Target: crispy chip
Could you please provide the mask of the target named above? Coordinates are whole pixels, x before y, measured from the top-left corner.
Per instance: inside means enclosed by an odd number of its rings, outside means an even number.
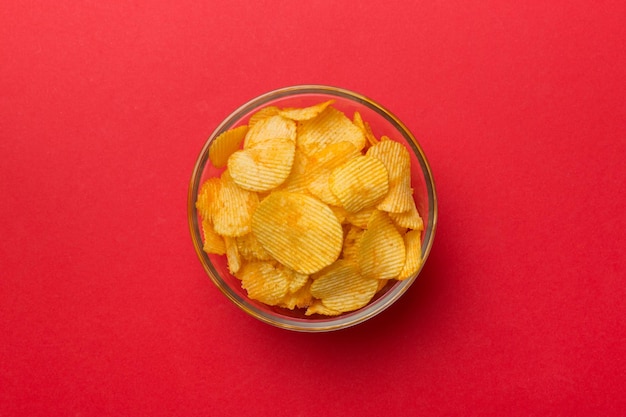
[[[302,121],[311,119],[317,116],[323,111],[330,105],[334,103],[334,100],[328,100],[328,101],[317,104],[316,105],[304,108],[294,108],[284,109],[278,113],[285,118],[297,121]]]
[[[219,192],[221,185],[221,178],[214,177],[206,180],[202,185],[199,191],[196,206],[198,212],[202,219],[211,220],[214,205],[219,196]]]
[[[414,201],[409,210],[403,213],[389,213],[390,218],[392,219],[397,226],[420,231],[424,230],[424,225],[423,220],[419,214],[416,207]]]
[[[233,275],[237,273],[242,265],[242,261],[238,249],[237,245],[236,238],[225,236],[224,239],[228,266],[229,270]]]
[[[309,274],[316,272],[335,261],[338,257],[343,243],[343,230],[332,210],[315,198],[301,194],[280,191],[272,193],[260,203],[252,218],[252,229],[259,241],[268,252],[282,264],[300,273]]]
[[[363,133],[369,146],[372,146],[378,143],[378,139],[374,135],[369,124],[366,122],[364,122],[359,112],[355,111],[353,118],[353,122]]]
[[[364,232],[359,242],[358,249],[358,264],[363,276],[369,278],[387,279],[396,278],[399,274],[405,263],[405,248],[404,241],[387,214],[385,212],[376,210],[372,216],[368,225],[368,229]]]
[[[245,235],[251,231],[251,218],[259,202],[257,194],[243,189],[235,184],[228,174],[227,170],[221,178],[221,184],[217,198],[212,206],[212,216],[214,229],[219,235],[233,237]]]
[[[242,236],[237,237],[237,247],[240,255],[244,260],[249,261],[261,261],[272,260],[271,255],[266,251],[258,241],[254,233],[250,232]]]
[[[313,167],[307,172],[308,182],[307,188],[309,192],[327,204],[335,206],[341,206],[341,202],[331,190],[329,180],[333,170],[360,154],[360,153],[351,142],[337,142],[330,144],[321,150],[310,156],[310,163]]]
[[[331,143],[348,141],[353,144],[358,151],[362,150],[365,145],[365,138],[361,130],[356,126],[342,112],[337,110],[332,107],[328,107],[321,113],[312,119],[300,122],[297,129],[297,146],[301,148],[305,154],[310,155],[317,152],[326,146]]]
[[[388,191],[388,175],[387,170],[382,162],[376,158],[369,156],[362,155],[353,158],[341,166],[332,171],[329,181],[331,190],[338,198],[346,210],[350,212],[357,212],[376,203],[384,197]]]
[[[385,197],[377,206],[378,209],[389,212],[398,213],[408,211],[413,203],[413,191],[411,187],[410,156],[406,148],[401,144],[395,141],[389,140],[384,140],[369,148],[366,154],[374,157],[378,159],[384,164],[388,171],[389,175],[389,191]]]
[[[250,128],[258,122],[271,116],[279,115],[280,109],[275,106],[268,106],[261,109],[255,113],[251,115],[248,121],[248,127]]]
[[[295,292],[289,291],[288,293],[278,305],[289,309],[300,308],[305,308],[309,306],[313,300],[313,297],[310,292],[311,281],[308,278],[304,285]]]
[[[285,118],[279,115],[275,115],[258,121],[255,125],[249,128],[244,140],[244,149],[249,149],[254,147],[259,143],[278,138],[292,140],[294,143],[296,139],[296,125],[294,121]]]
[[[288,292],[289,286],[289,277],[285,272],[276,268],[271,262],[254,262],[243,265],[237,276],[241,279],[242,286],[247,292],[250,298],[269,305],[276,305],[280,303]]]
[[[350,225],[345,235],[342,252],[342,258],[347,260],[351,260],[356,263],[358,260],[358,245],[361,238],[365,230],[357,226]]]
[[[368,207],[357,212],[353,213],[348,212],[346,216],[347,222],[351,224],[359,227],[365,229],[368,223],[371,216],[376,209],[372,207]]]
[[[228,161],[228,168],[235,183],[246,190],[261,192],[270,190],[275,188],[284,182],[289,175],[293,163],[295,151],[295,142],[289,139],[283,138],[276,138],[256,143],[253,147],[235,152],[231,156]]]
[[[309,161],[307,156],[297,148],[295,148],[294,157],[290,173],[287,178],[276,190],[304,193],[308,193],[307,186],[308,182],[307,173],[307,168],[309,164]]]
[[[340,311],[334,310],[327,307],[319,300],[314,299],[308,307],[305,313],[306,316],[310,316],[316,314],[327,316],[337,316],[343,313]]]
[[[406,251],[406,257],[404,266],[397,278],[399,280],[403,280],[408,278],[419,271],[422,262],[421,233],[422,232],[414,230],[408,232],[404,235],[404,239]]]
[[[222,133],[218,136],[215,139],[211,144],[209,150],[209,158],[214,167],[220,168],[225,166],[231,154],[240,148],[248,129],[248,125],[243,125],[236,128],[230,129]]]
[[[362,277],[355,263],[347,260],[340,259],[320,272],[315,278],[311,286],[311,293],[315,298],[320,299],[324,306],[336,311],[346,312],[355,310],[362,307],[368,303],[375,294],[378,288],[378,280]]]
[[[224,240],[220,235],[215,232],[211,219],[203,219],[202,222],[203,244],[203,250],[208,254],[216,254],[221,255],[225,254],[226,250]]]

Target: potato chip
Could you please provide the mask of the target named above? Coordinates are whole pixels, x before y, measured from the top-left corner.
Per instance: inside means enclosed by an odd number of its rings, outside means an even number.
[[[285,272],[276,268],[271,262],[251,262],[243,265],[237,276],[241,279],[242,287],[246,290],[249,297],[253,299],[269,305],[276,305],[280,303],[288,292],[289,286],[289,278]]]
[[[284,182],[289,175],[293,163],[295,151],[295,142],[286,138],[276,138],[256,143],[253,147],[235,152],[231,156],[228,161],[228,168],[235,183],[246,190],[261,192],[270,190],[275,188]]]
[[[356,263],[358,262],[358,245],[361,238],[365,230],[357,226],[350,225],[346,231],[342,251],[342,259],[350,260]]]
[[[381,161],[376,158],[369,156],[361,155],[350,160],[341,166],[333,170],[330,176],[329,182],[331,190],[338,198],[345,209],[350,212],[357,212],[376,203],[386,195],[389,189],[387,169]]]
[[[244,125],[226,131],[217,136],[210,146],[209,151],[209,158],[214,167],[220,168],[225,166],[231,154],[240,148],[248,129],[248,125]]]
[[[251,231],[251,222],[252,216],[259,202],[257,194],[243,189],[235,184],[228,174],[227,170],[221,178],[221,185],[219,189],[218,197],[212,206],[212,217],[214,229],[219,235],[233,237],[245,235]]]
[[[369,146],[372,146],[378,143],[378,139],[374,135],[369,124],[366,122],[364,122],[359,112],[355,111],[353,118],[353,122],[363,133]]]
[[[388,171],[389,177],[389,190],[385,197],[377,206],[377,208],[384,211],[398,213],[407,211],[413,203],[413,191],[411,187],[410,156],[406,148],[401,144],[395,141],[389,140],[383,140],[368,149],[366,155],[374,157],[378,159],[384,164]]]
[[[249,149],[255,147],[257,144],[265,141],[279,138],[284,139],[289,139],[295,142],[296,138],[296,123],[279,115],[275,115],[258,121],[255,125],[249,128],[244,140],[244,149]]]
[[[281,185],[276,188],[277,190],[302,193],[308,194],[307,186],[308,182],[307,173],[307,168],[309,164],[309,161],[307,156],[296,147],[294,154],[294,157],[290,173],[285,181]]]
[[[353,213],[348,212],[346,216],[346,221],[351,224],[359,227],[365,229],[368,223],[371,216],[376,209],[372,207],[368,207],[357,212]]]
[[[403,238],[399,233],[386,212],[376,210],[372,216],[367,229],[363,234],[359,242],[358,249],[358,263],[362,276],[369,278],[386,279],[397,278],[405,263],[405,247]]]
[[[321,300],[322,304],[330,309],[343,312],[352,311],[362,307],[368,303],[375,294],[378,288],[378,280],[362,277],[355,263],[346,260],[340,259],[320,272],[316,277],[311,285],[311,294],[316,298]]]
[[[325,306],[320,300],[313,300],[306,310],[305,315],[310,316],[316,314],[327,316],[337,316],[343,313],[340,311],[334,310]]]
[[[312,119],[318,115],[334,102],[334,100],[328,100],[328,101],[317,104],[316,105],[304,108],[294,108],[284,109],[278,113],[285,118],[297,121],[302,121]]]
[[[351,122],[342,112],[337,110],[332,107],[327,107],[324,111],[314,118],[300,122],[297,128],[297,146],[302,149],[305,154],[310,155],[315,153],[322,149],[331,143],[342,142],[350,142],[360,151],[365,145],[365,138],[362,131]]]
[[[226,250],[224,240],[220,235],[215,232],[211,219],[202,219],[203,250],[208,254],[214,254],[221,255],[225,254]]]
[[[252,217],[252,229],[259,241],[268,252],[282,264],[300,273],[309,274],[316,272],[335,261],[338,257],[343,243],[343,231],[333,212],[325,204],[314,198],[303,194],[278,191],[272,193],[261,202]]]
[[[294,292],[290,290],[288,292],[278,305],[282,307],[290,309],[299,308],[305,308],[309,306],[313,301],[313,297],[310,292],[311,281],[308,278],[303,286]]]
[[[277,106],[268,106],[261,109],[255,113],[251,115],[248,121],[248,127],[250,128],[254,126],[258,122],[269,117],[274,116],[279,114],[280,110]]]
[[[402,227],[408,228],[408,229],[421,231],[424,229],[424,225],[423,220],[419,214],[416,207],[414,201],[413,203],[408,211],[401,213],[389,213],[390,218],[392,219],[397,226]]]
[[[265,250],[256,237],[252,231],[242,236],[237,237],[237,247],[241,258],[247,261],[264,261],[273,259],[269,253]]]
[[[234,275],[238,272],[242,265],[242,261],[239,253],[237,245],[236,238],[225,236],[224,239],[225,246],[228,266],[230,273]]]
[[[215,203],[219,196],[219,192],[221,185],[221,179],[216,177],[205,180],[200,188],[196,202],[196,207],[201,218],[212,221],[212,214]]]
[[[405,263],[397,278],[399,280],[403,280],[408,278],[419,271],[422,262],[421,247],[421,232],[414,230],[406,233],[403,238],[405,243],[406,255]]]
[[[311,168],[307,173],[308,181],[307,190],[313,195],[327,204],[335,206],[341,206],[341,202],[331,190],[329,181],[331,173],[334,169],[360,154],[351,142],[338,142],[332,143],[320,151],[315,153],[309,157]]]

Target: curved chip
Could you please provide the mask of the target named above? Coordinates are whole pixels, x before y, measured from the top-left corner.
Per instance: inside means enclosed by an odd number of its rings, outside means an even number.
[[[294,158],[295,150],[295,142],[286,138],[274,138],[262,142],[256,143],[253,147],[235,152],[231,156],[228,161],[228,168],[235,183],[246,190],[261,192],[270,190],[277,187],[285,181],[290,173]]]
[[[316,314],[328,316],[337,316],[343,313],[340,311],[334,310],[327,307],[319,300],[313,300],[306,310],[305,315],[308,316]]]
[[[409,210],[405,212],[401,213],[389,213],[390,218],[395,222],[397,226],[420,231],[424,230],[424,225],[423,220],[418,211],[414,202],[413,202]]]
[[[419,271],[422,262],[421,233],[422,232],[414,230],[406,233],[403,238],[405,243],[406,255],[405,263],[397,278],[399,280],[403,280],[408,278]]]
[[[398,142],[388,139],[381,141],[368,149],[366,155],[372,156],[378,159],[384,164],[388,171],[389,177],[389,190],[385,197],[377,206],[377,208],[384,211],[398,213],[407,211],[413,203],[413,191],[411,187],[410,156],[406,148]]]
[[[316,105],[303,108],[294,108],[284,109],[279,112],[280,115],[286,118],[297,121],[302,121],[311,119],[317,116],[323,111],[330,105],[334,103],[334,100],[328,100],[328,101],[317,104]]]
[[[269,117],[274,116],[279,114],[280,110],[277,106],[268,106],[263,108],[251,115],[248,121],[248,127],[250,128],[260,121]]]
[[[243,125],[236,128],[230,129],[217,136],[211,144],[209,150],[209,158],[214,167],[220,168],[225,166],[231,154],[238,150],[241,146],[248,129],[248,125]]]
[[[196,207],[200,216],[204,220],[211,220],[211,218],[216,201],[219,197],[219,192],[221,185],[221,179],[217,177],[213,177],[206,180],[202,185],[199,191],[196,203]]]
[[[327,107],[324,111],[312,119],[300,122],[297,129],[297,145],[308,155],[315,153],[331,143],[348,141],[352,143],[360,152],[365,145],[365,138],[362,131],[356,126],[352,122],[344,113],[332,107]]]
[[[354,145],[349,142],[338,142],[330,144],[318,152],[312,154],[309,158],[311,168],[308,170],[307,177],[308,181],[307,190],[312,194],[327,204],[334,206],[341,206],[342,204],[335,194],[331,191],[329,179],[333,170],[355,157],[361,155]]]
[[[370,156],[362,155],[353,158],[341,166],[333,170],[329,179],[330,188],[340,201],[345,209],[350,212],[357,212],[376,203],[384,197],[389,190],[387,169],[379,159]]]
[[[203,250],[208,254],[215,254],[222,255],[226,253],[225,243],[223,238],[215,232],[212,222],[208,219],[203,219],[202,222]]]
[[[266,251],[258,241],[254,233],[250,232],[242,236],[236,238],[237,242],[237,246],[239,253],[244,260],[249,261],[264,261],[273,259],[270,254]]]
[[[297,193],[277,191],[272,193],[261,202],[252,217],[252,229],[259,241],[268,252],[282,264],[302,274],[310,274],[316,272],[335,261],[339,256],[343,241],[343,231],[333,211],[326,205],[312,197]]]
[[[212,205],[212,219],[215,232],[223,236],[235,237],[244,235],[250,232],[252,214],[255,210],[259,202],[257,194],[243,189],[235,184],[228,174],[226,170],[221,179],[218,196]]]
[[[361,273],[365,277],[369,278],[386,279],[397,278],[405,263],[405,246],[403,238],[385,212],[376,210],[372,216],[367,229],[363,234],[359,242],[357,258]]]
[[[320,299],[323,305],[335,311],[346,312],[355,310],[364,306],[370,301],[377,291],[379,283],[377,279],[365,278],[360,274],[356,265],[350,261],[340,259],[319,273],[316,277],[311,285],[311,293],[315,298]]]
[[[275,115],[260,120],[249,129],[245,137],[243,147],[246,149],[253,148],[259,143],[276,138],[289,139],[295,142],[296,138],[296,125],[294,121],[285,118],[279,115]]]
[[[254,262],[243,265],[237,275],[241,282],[242,287],[246,290],[249,297],[253,299],[269,305],[276,305],[280,303],[288,292],[289,286],[289,278],[285,272],[276,268],[271,262]]]

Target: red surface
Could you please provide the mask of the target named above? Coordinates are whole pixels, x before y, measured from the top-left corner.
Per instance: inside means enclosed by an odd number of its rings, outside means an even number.
[[[8,0],[0,9],[0,396],[0,416],[241,415],[303,416],[316,415],[516,415],[626,416],[626,244],[624,207],[626,140],[626,3],[619,1],[278,2],[144,1],[122,2],[27,2]],[[186,219],[186,192],[192,168],[203,142],[219,121],[244,101],[271,89],[299,83],[323,83],[351,89],[377,100],[397,114],[419,138],[433,168],[439,196],[439,226],[431,256],[419,280],[397,304],[373,320],[349,330],[327,334],[296,334],[262,324],[231,305],[205,276],[192,247]]]

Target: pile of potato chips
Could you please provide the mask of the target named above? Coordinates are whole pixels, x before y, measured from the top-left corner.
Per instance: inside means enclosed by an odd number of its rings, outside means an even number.
[[[305,315],[318,314],[332,316],[358,309],[368,304],[389,280],[403,280],[415,274],[421,266],[421,237],[423,222],[414,202],[410,174],[410,155],[403,145],[384,136],[378,139],[357,111],[351,119],[335,108],[332,100],[304,108],[265,107],[250,117],[248,124],[225,131],[214,140],[209,149],[209,159],[216,168],[225,168],[221,176],[206,180],[201,186],[196,204],[202,223],[204,251],[210,254],[226,255],[230,272],[240,280],[249,297],[271,306],[306,309]]]

